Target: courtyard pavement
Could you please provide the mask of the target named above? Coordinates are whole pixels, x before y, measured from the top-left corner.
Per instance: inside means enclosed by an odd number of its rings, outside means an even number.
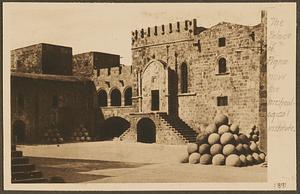
[[[235,167],[192,164],[180,164],[177,157],[186,151],[186,145],[168,145],[154,144],[132,143],[113,141],[107,141],[105,142],[93,142],[71,143],[56,145],[21,145],[17,146],[17,150],[22,150],[24,155],[31,157],[30,161],[36,165],[38,169],[42,170],[47,178],[56,175],[62,176],[68,182],[90,182],[113,183],[159,183],[182,182],[190,183],[209,182],[267,182],[267,168],[263,167],[259,165],[239,168]]]

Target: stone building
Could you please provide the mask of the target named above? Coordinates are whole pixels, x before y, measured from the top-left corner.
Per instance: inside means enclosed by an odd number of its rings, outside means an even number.
[[[266,150],[267,95],[266,36],[266,11],[261,12],[261,23],[254,26],[248,26],[223,22],[209,28],[198,26],[196,20],[173,23],[136,30],[132,32],[132,53],[133,65],[138,83],[133,89],[133,106],[137,107],[139,113],[144,114],[158,112],[164,112],[170,120],[182,120],[192,128],[196,130],[212,121],[217,112],[222,112],[230,117],[230,123],[239,122],[242,132],[248,132],[251,125],[257,125],[261,133],[262,143],[262,149]],[[133,127],[132,131],[124,135],[123,139],[135,140],[139,130]],[[188,140],[188,136],[179,130],[175,130],[182,135]],[[163,125],[160,121],[156,126]],[[156,135],[157,140],[161,137]],[[173,129],[177,129],[175,124]],[[173,140],[164,140],[168,142]]]
[[[11,81],[11,122],[13,134],[18,137],[18,142],[29,143],[41,143],[45,142],[43,135],[48,129],[54,127],[60,129],[64,138],[70,137],[74,128],[84,125],[93,135],[96,124],[96,118],[98,114],[95,86],[91,80],[84,77],[72,76],[72,48],[46,44],[38,44],[27,47],[18,49],[11,51],[12,66]]]
[[[94,88],[88,91],[85,96],[95,100],[94,104],[97,110],[94,119],[95,127],[90,127],[94,134],[94,138],[100,140],[111,139],[116,137],[124,141],[152,143],[179,144],[194,141],[198,131],[210,123],[217,112],[222,112],[230,117],[230,123],[239,122],[242,132],[248,132],[250,125],[256,125],[261,132],[262,149],[266,150],[267,79],[266,54],[266,12],[262,11],[261,23],[254,26],[248,26],[223,22],[209,28],[198,26],[196,19],[146,28],[132,32],[132,65],[130,66],[120,64],[120,55],[97,52],[90,52],[74,55],[70,66],[71,49],[66,47],[59,47],[53,48],[44,44],[12,51],[12,67],[16,67],[16,71],[29,73],[52,74],[90,80]],[[55,58],[54,63],[46,61],[48,54]],[[60,67],[65,67],[63,71],[59,71]],[[79,90],[71,87],[70,90]],[[78,85],[84,83],[78,81]],[[50,70],[46,68],[51,66]]]

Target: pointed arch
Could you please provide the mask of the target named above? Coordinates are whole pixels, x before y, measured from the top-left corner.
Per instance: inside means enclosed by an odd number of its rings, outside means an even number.
[[[101,107],[106,107],[108,103],[107,102],[107,94],[105,90],[101,89],[98,91],[98,105]]]
[[[132,105],[132,87],[127,87],[124,92],[124,104],[125,106],[129,106]]]
[[[111,90],[110,95],[111,102],[111,106],[121,106],[121,93],[119,89],[115,88]]]

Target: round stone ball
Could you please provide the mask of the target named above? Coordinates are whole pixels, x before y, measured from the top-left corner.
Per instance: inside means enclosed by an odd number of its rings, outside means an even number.
[[[254,159],[256,164],[260,164],[262,162],[261,158],[260,158],[258,153],[254,152],[252,155]]]
[[[221,154],[215,154],[217,155],[213,156],[212,160],[212,164],[215,165],[224,165],[225,163],[225,156]]]
[[[228,144],[224,146],[223,149],[223,154],[226,156],[230,156],[228,155],[235,154],[236,153],[235,148],[235,146],[231,144]]]
[[[245,155],[243,154],[242,154],[238,157],[240,157],[240,160],[242,164],[242,166],[247,166],[247,160]]]
[[[189,161],[189,154],[188,153],[184,153],[180,155],[178,160],[179,160],[180,163],[188,163]]]
[[[221,144],[215,144],[211,146],[210,149],[210,154],[213,156],[219,154],[221,154],[222,153],[223,147]]]
[[[220,137],[220,135],[216,133],[213,133],[209,135],[208,139],[208,143],[211,145],[218,143],[219,143]]]
[[[246,144],[249,142],[249,141],[248,137],[244,134],[240,134],[239,137],[241,143]]]
[[[250,146],[249,146],[251,151],[256,152],[258,151],[258,147],[256,143],[252,141],[250,144]]]
[[[62,137],[61,137],[57,139],[58,144],[59,143],[63,143],[63,141],[64,141]]]
[[[254,164],[254,159],[252,155],[250,154],[249,153],[246,157],[247,161],[247,164],[250,165]]]
[[[200,154],[198,153],[192,153],[189,157],[189,163],[191,164],[195,164],[199,163],[200,159]]]
[[[194,143],[188,143],[187,147],[187,151],[190,155],[191,154],[198,151],[198,144]]]
[[[204,154],[209,154],[210,152],[210,145],[208,144],[203,144],[199,146],[199,152],[201,155]]]
[[[256,142],[259,140],[258,136],[254,134],[252,137],[252,139],[255,143]]]
[[[240,140],[238,135],[237,134],[233,134],[234,140],[235,143],[238,144],[240,143]]]
[[[199,145],[206,143],[207,143],[208,135],[206,132],[201,132],[197,135],[196,139],[196,143]]]
[[[225,125],[221,125],[218,129],[218,134],[222,135],[223,134],[227,132],[229,132],[229,126]]]
[[[249,154],[251,152],[250,148],[248,144],[243,144],[244,153],[247,154]]]
[[[225,133],[224,133],[221,135],[220,142],[222,145],[231,144],[235,143],[234,142],[234,138],[232,133],[227,132]]]
[[[235,123],[233,123],[230,127],[230,131],[234,134],[238,134],[239,132],[239,125]]]
[[[230,154],[232,155],[227,156],[225,162],[226,166],[230,166],[239,167],[241,166],[241,161],[238,155],[234,154]]]
[[[83,135],[81,138],[80,136],[80,141],[85,141],[85,137]]]
[[[200,160],[200,164],[202,164],[207,165],[212,163],[212,156],[209,154],[203,154],[205,155],[201,155]]]
[[[240,144],[237,144],[235,148],[237,152],[237,153],[241,154],[245,154],[243,144],[239,143]]]
[[[86,137],[87,142],[88,141],[91,141],[91,137],[87,136],[89,137]]]
[[[263,153],[260,153],[259,156],[262,162],[264,162],[266,157],[267,156]]]
[[[206,127],[205,132],[209,134],[216,133],[217,133],[218,129],[216,125],[213,123],[211,124],[210,124]]]
[[[221,113],[219,113],[215,116],[214,121],[214,122],[216,125],[218,127],[222,125],[228,125],[228,117],[225,115]]]

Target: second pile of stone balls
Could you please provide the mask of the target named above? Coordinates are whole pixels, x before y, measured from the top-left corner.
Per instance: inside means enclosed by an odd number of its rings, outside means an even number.
[[[223,165],[239,167],[252,165],[259,164],[265,162],[267,158],[264,152],[259,149],[259,140],[258,135],[259,133],[255,126],[250,130],[252,130],[248,136],[240,132],[239,125],[234,123],[229,125],[228,122],[228,117],[225,115],[220,113],[214,118],[214,122],[208,125],[205,130],[201,131],[197,137],[196,143],[189,143],[187,146],[187,153],[184,154],[180,160],[180,162],[185,163],[196,164],[198,163],[206,165],[210,164],[217,165]]]

